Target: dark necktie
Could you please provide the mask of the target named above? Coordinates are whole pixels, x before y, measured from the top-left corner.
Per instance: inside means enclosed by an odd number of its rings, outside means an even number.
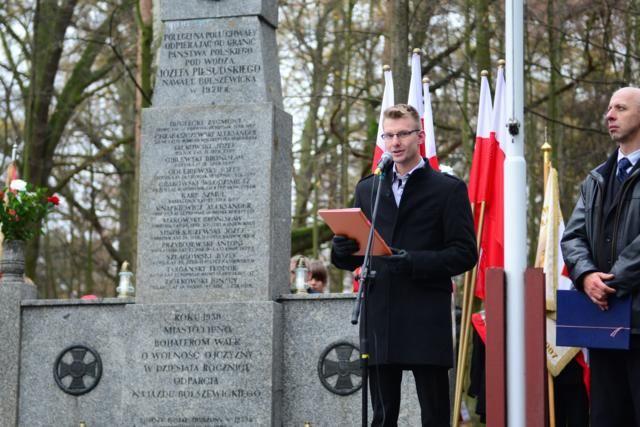
[[[620,183],[624,182],[627,178],[629,175],[627,171],[628,168],[632,165],[628,158],[624,157],[618,162],[618,171],[617,178]]]

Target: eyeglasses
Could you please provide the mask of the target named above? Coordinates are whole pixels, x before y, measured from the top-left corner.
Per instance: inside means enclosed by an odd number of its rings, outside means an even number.
[[[391,141],[392,140],[397,136],[398,138],[402,140],[406,138],[412,134],[416,132],[420,132],[422,130],[420,129],[414,129],[416,130],[406,131],[402,131],[395,133],[383,133],[381,136],[382,139],[386,141],[387,140]]]

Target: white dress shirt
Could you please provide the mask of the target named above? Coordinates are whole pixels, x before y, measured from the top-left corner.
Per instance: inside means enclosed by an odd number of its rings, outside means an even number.
[[[403,175],[398,175],[395,163],[394,162],[393,169],[393,174],[392,189],[397,206],[399,206],[402,195],[407,181],[409,177],[415,170],[419,168],[424,167],[425,163],[422,157],[418,163],[418,164],[407,173]]]
[[[640,150],[637,150],[627,155],[624,155],[620,149],[618,149],[618,153],[617,162],[620,162],[621,159],[625,157],[631,162],[631,167],[630,165],[627,169],[627,173],[633,168],[640,158]]]

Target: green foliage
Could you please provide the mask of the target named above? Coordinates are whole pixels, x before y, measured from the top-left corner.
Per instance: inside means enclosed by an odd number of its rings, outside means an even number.
[[[5,240],[21,240],[26,241],[31,239],[35,236],[43,233],[41,226],[42,221],[51,210],[57,205],[59,200],[57,196],[46,197],[47,188],[37,188],[20,180],[14,180],[9,188],[5,188],[0,196],[2,199],[2,207],[0,210],[0,223]]]

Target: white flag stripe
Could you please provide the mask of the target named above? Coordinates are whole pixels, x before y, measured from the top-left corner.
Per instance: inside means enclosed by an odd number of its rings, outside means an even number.
[[[414,107],[418,112],[421,119],[424,115],[424,104],[422,90],[422,75],[420,55],[413,52],[411,60],[411,76],[408,100],[408,104]]]
[[[436,156],[437,154],[433,121],[433,114],[431,104],[431,98],[429,90],[429,83],[423,83],[424,105],[424,117],[425,145],[426,143],[425,151],[426,157],[429,158]]]
[[[486,76],[481,76],[481,84],[479,106],[477,128],[475,136],[489,139],[492,125],[491,120],[492,112],[491,97],[488,79]]]
[[[385,145],[384,141],[381,136],[383,132],[383,114],[386,109],[394,105],[394,96],[393,79],[391,70],[387,70],[389,71],[384,71],[384,78],[385,84],[379,119],[379,122],[376,145],[384,152],[385,150]]]
[[[499,66],[497,76],[495,94],[492,117],[492,131],[494,131],[501,150],[505,152],[505,143],[508,137],[508,131],[506,125],[507,122],[506,117],[506,93],[505,88],[506,84],[504,76],[504,68]]]

